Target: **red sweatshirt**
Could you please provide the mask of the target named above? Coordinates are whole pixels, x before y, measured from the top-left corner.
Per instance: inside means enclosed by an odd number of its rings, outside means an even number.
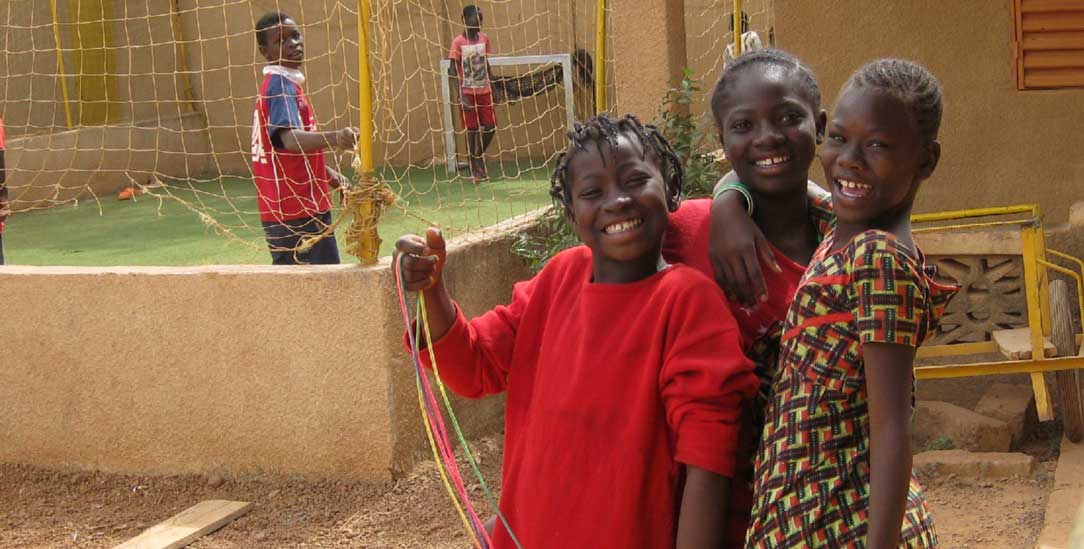
[[[683,463],[730,477],[733,473],[742,406],[754,396],[758,385],[750,362],[742,355],[736,325],[716,284],[694,269],[677,264],[641,281],[627,284],[592,284],[591,251],[582,246],[557,254],[536,278],[515,285],[512,301],[468,322],[460,313],[448,333],[433,345],[442,379],[459,394],[473,398],[507,391],[505,443],[500,506],[523,547],[580,547],[665,548],[674,546]],[[500,522],[494,538],[495,549],[514,547]]]

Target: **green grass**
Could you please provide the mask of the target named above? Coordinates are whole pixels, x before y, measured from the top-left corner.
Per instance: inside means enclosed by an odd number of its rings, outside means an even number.
[[[144,195],[133,201],[118,202],[112,195],[80,202],[77,206],[68,205],[11,216],[3,237],[8,265],[68,265],[73,266],[259,264],[271,263],[257,213],[254,186],[249,178],[224,177],[210,182],[173,184],[155,192],[166,197]],[[491,165],[490,172],[495,179],[476,185],[458,178],[450,181],[444,168],[386,170],[380,175],[400,196],[402,209],[392,206],[381,219],[382,255],[390,254],[395,241],[401,234],[424,231],[428,220],[441,225],[447,237],[482,228],[548,204],[548,169],[543,167],[519,171],[510,165]],[[183,204],[182,200],[227,228],[237,239],[223,237],[213,226],[202,221],[199,214]],[[343,251],[344,263],[354,260]],[[344,245],[340,228],[339,245]]]

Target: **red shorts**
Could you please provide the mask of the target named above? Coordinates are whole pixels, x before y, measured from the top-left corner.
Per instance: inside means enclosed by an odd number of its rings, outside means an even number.
[[[496,127],[496,122],[492,91],[475,95],[463,94],[473,100],[474,108],[469,110],[466,109],[461,106],[461,120],[464,128],[471,129],[477,129],[481,126]]]

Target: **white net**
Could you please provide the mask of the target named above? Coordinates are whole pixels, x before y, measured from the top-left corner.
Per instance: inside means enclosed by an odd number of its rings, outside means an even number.
[[[323,130],[357,126],[360,121],[358,0],[265,1],[215,0],[11,0],[0,3],[0,98],[7,137],[7,166],[14,211],[4,235],[8,263],[86,265],[268,263],[267,245],[258,210],[250,156],[253,114],[265,61],[257,51],[254,23],[271,9],[285,12],[298,22],[305,39],[304,88]],[[596,20],[594,0],[499,0],[475,2],[483,14],[482,31],[490,37],[494,55],[511,61],[493,66],[496,131],[484,155],[489,180],[475,182],[470,175],[466,135],[453,92],[448,105],[440,90],[448,72],[441,65],[455,36],[463,32],[462,3],[431,0],[372,0],[369,20],[375,176],[400,197],[379,222],[385,254],[396,236],[436,223],[452,234],[483,234],[494,223],[548,204],[549,160],[562,148],[569,117],[582,118],[594,112]],[[686,1],[689,67],[710,86],[728,39],[729,2]],[[745,2],[754,28],[765,38],[771,23],[770,0]],[[354,152],[329,152],[328,164],[354,179]],[[613,104],[613,70],[606,70],[607,87]],[[527,56],[549,56],[546,61],[524,61]],[[332,216],[343,218],[337,199]]]
[[[692,111],[698,114],[711,111],[707,97],[725,66],[728,47],[733,51],[734,37],[732,19],[734,8],[733,0],[685,0],[685,16],[687,65],[694,79],[698,81],[704,93],[692,104]],[[754,33],[757,39],[765,48],[774,45],[774,0],[743,0],[741,9],[747,22],[744,31]],[[748,35],[745,42],[751,42]]]

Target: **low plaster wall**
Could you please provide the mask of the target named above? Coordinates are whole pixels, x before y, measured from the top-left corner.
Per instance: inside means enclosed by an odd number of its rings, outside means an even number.
[[[143,184],[152,174],[164,178],[190,179],[217,169],[215,156],[211,154],[211,145],[203,119],[199,113],[189,113],[175,118],[155,121],[153,126],[97,126],[11,139],[7,141],[6,160],[14,211],[19,211],[49,207],[64,202],[114,193],[135,181]]]
[[[250,474],[265,473],[383,480],[408,467],[426,452],[410,360],[401,347],[402,325],[387,258],[378,266],[139,268],[68,268],[0,267],[0,295],[6,296],[0,331],[5,336],[0,368],[0,462],[28,463],[39,466],[153,474],[200,473]],[[451,244],[447,281],[467,314],[476,314],[510,298],[512,283],[530,276],[522,261],[510,254],[507,236]],[[470,437],[500,429],[503,403],[494,399],[454,402],[461,422]],[[528,216],[506,225],[504,235],[534,221]]]

